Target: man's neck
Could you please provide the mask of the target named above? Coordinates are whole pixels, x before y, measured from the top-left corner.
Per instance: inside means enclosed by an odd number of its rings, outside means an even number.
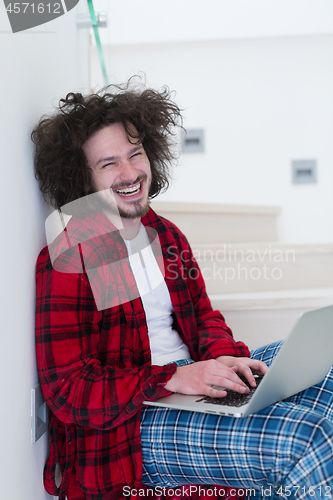
[[[132,219],[128,219],[122,218],[123,227],[120,231],[122,238],[128,240],[132,240],[136,237],[140,230],[141,224],[141,218]]]

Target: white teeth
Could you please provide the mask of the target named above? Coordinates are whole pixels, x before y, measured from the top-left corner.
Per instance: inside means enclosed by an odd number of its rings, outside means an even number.
[[[140,190],[140,182],[135,185],[128,188],[127,188],[116,190],[117,193],[123,195],[127,196],[135,194],[139,192]]]

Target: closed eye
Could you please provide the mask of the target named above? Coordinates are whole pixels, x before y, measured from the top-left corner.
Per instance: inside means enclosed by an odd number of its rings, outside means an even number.
[[[142,154],[142,151],[138,151],[140,152],[137,152],[130,157],[131,158],[138,156]]]
[[[109,167],[115,166],[116,164],[116,162],[112,162],[108,163],[104,165],[103,165],[99,168],[103,169]]]

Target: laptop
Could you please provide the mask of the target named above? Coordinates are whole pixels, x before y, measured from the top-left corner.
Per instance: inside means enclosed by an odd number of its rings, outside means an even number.
[[[176,393],[154,401],[145,401],[143,404],[164,407],[236,417],[245,417],[277,402],[285,399],[305,389],[322,381],[333,363],[333,305],[305,312],[300,317],[282,346],[267,372],[255,389],[251,389],[252,395],[246,394],[240,395],[236,393],[238,400],[236,405],[230,406],[225,404],[225,398],[212,398],[196,395],[185,395]],[[238,401],[244,397],[244,402]]]

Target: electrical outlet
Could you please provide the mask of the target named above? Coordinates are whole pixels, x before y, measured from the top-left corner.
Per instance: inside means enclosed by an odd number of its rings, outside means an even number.
[[[39,383],[31,390],[31,429],[32,443],[34,443],[47,431],[48,427],[48,408],[43,396]]]

